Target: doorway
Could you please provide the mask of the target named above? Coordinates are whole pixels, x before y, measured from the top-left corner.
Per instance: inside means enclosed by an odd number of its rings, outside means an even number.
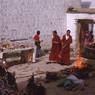
[[[85,41],[86,36],[84,36],[88,33],[89,34],[91,32],[93,36],[93,27],[94,21],[91,19],[78,19],[77,22],[77,41],[80,55],[83,56],[83,55],[85,51],[85,47],[87,43]],[[88,37],[89,37],[89,36],[88,35]],[[92,39],[93,39],[93,38],[92,37]]]

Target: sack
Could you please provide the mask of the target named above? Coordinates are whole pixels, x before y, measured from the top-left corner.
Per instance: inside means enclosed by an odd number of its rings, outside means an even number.
[[[33,92],[33,95],[46,95],[46,88],[42,85],[38,86],[37,85]]]
[[[57,86],[60,87],[64,87],[65,90],[72,90],[75,86],[75,85],[72,80],[67,79],[61,80],[60,83],[59,82]]]
[[[46,75],[46,79],[49,80],[57,80],[58,78],[57,73],[53,72],[47,72]]]

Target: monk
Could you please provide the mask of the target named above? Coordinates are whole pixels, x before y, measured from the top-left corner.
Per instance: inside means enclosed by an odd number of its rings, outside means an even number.
[[[60,60],[62,65],[66,64],[64,65],[70,65],[70,45],[72,42],[72,36],[70,34],[71,31],[69,30],[68,29],[65,35],[63,35],[62,42],[62,49],[60,53]]]
[[[57,33],[57,31],[53,31],[52,45],[51,51],[49,57],[50,62],[58,62],[59,60],[59,54],[61,50],[61,42],[60,38]]]

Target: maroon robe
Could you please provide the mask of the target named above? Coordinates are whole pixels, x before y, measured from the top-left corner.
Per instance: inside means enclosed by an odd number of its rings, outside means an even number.
[[[62,48],[60,56],[61,56],[60,61],[63,63],[68,65],[69,63],[70,65],[70,45],[72,42],[72,37],[69,35],[68,39],[66,39],[65,34],[62,39]]]
[[[59,60],[59,56],[61,49],[61,41],[59,36],[57,35],[53,37],[52,42],[52,46],[51,51],[49,57],[50,62],[51,61],[58,62]]]

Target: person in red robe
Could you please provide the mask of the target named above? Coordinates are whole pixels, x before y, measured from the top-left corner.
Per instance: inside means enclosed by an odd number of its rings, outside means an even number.
[[[57,31],[53,31],[52,45],[51,51],[49,57],[50,62],[58,62],[59,60],[59,54],[61,50],[61,40],[57,33]]]
[[[70,45],[72,42],[72,36],[70,34],[71,31],[69,30],[68,29],[65,35],[63,35],[62,42],[62,49],[60,53],[60,60],[62,64],[63,66],[63,64],[68,65],[70,65]]]

